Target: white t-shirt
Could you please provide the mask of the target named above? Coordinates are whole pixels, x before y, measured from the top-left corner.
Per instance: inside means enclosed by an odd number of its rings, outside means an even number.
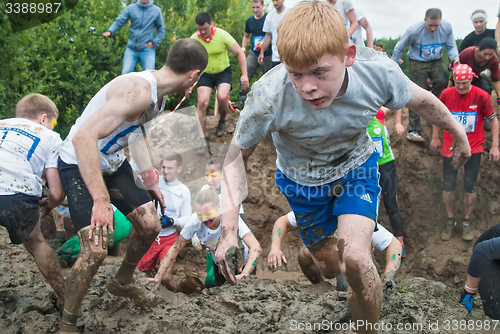
[[[343,16],[345,25],[348,30],[350,26],[350,22],[348,16],[347,18],[347,14],[350,10],[354,10],[354,7],[350,0],[338,0],[334,6],[335,9],[340,12]]]
[[[244,210],[242,204],[240,204],[239,215],[244,214]],[[203,185],[201,189],[200,190],[200,191],[205,190],[210,188],[210,186],[206,184],[207,185]],[[215,191],[218,193],[220,204],[222,201],[222,196],[220,192],[219,191]],[[219,189],[220,191],[220,188]]]
[[[378,230],[373,233],[372,236],[373,246],[381,251],[385,250],[393,240],[393,234],[389,232],[386,228],[379,224],[377,224]],[[292,210],[286,215],[289,221],[292,226],[297,227],[296,219]]]
[[[411,97],[411,82],[393,61],[369,48],[359,47],[354,64],[347,68],[348,86],[343,96],[334,99],[331,105],[323,110],[313,110],[297,93],[289,78],[284,65],[278,65],[264,75],[252,86],[237,124],[234,137],[237,145],[243,149],[255,147],[271,132],[277,155],[277,167],[289,178],[299,184],[307,186],[316,186],[338,180],[368,160],[373,151],[373,143],[367,132],[367,127],[382,105],[394,111],[406,105]]]
[[[158,236],[161,237],[168,236],[176,232],[175,226],[184,227],[190,218],[192,213],[191,202],[191,196],[189,188],[177,179],[173,182],[167,183],[162,177],[158,185],[160,190],[163,195],[166,207],[165,210],[165,214],[169,217],[174,219],[174,225],[164,228],[162,228]],[[160,207],[159,206],[157,211],[160,218],[162,215]]]
[[[350,38],[352,43],[356,45],[358,47],[363,47],[365,46],[363,36],[362,30],[363,30],[362,26],[359,23],[359,21],[365,17],[362,11],[358,9],[354,9],[355,17],[356,15],[356,20],[358,21],[358,26],[357,28]],[[347,28],[348,29],[351,27],[350,22],[348,22],[349,24]]]
[[[288,7],[285,7],[283,11],[279,15],[275,9],[267,15],[262,29],[264,33],[272,33],[272,58],[271,58],[273,62],[280,62],[279,55],[276,44],[278,35],[278,30],[279,24],[289,9]]]
[[[160,103],[157,97],[157,82],[150,70],[147,71],[130,73],[117,77],[104,86],[91,100],[80,117],[76,121],[60,148],[60,156],[63,161],[68,164],[77,164],[76,154],[72,142],[74,136],[83,123],[106,103],[106,92],[110,85],[116,80],[125,76],[135,76],[143,78],[148,81],[151,88],[151,100],[149,108],[145,110],[139,118],[133,122],[124,122],[112,133],[106,137],[97,141],[101,163],[101,169],[103,173],[110,174],[116,171],[121,165],[126,158],[124,154],[123,149],[136,140],[153,124],[155,120],[163,110],[166,98]]]
[[[41,178],[44,169],[49,168],[57,168],[58,151],[62,141],[59,134],[31,120],[20,118],[13,118],[0,120],[0,195],[13,195],[19,193],[31,196],[41,197],[42,193]]]
[[[207,228],[198,218],[196,214],[193,214],[186,225],[179,234],[187,240],[190,240],[195,233],[201,242],[206,245],[207,249],[211,252],[212,257],[215,263],[218,264],[218,260],[215,256],[215,252],[217,247],[218,241],[221,235],[221,230],[222,222],[220,223],[218,228],[214,230]],[[243,221],[239,216],[238,221],[238,234],[241,239],[248,233],[251,232],[247,225]],[[248,257],[249,249],[247,245],[243,241],[244,249],[244,263],[247,263]]]

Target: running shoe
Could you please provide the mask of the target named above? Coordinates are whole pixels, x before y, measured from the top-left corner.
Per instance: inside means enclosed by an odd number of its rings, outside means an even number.
[[[441,236],[442,240],[447,241],[451,239],[453,233],[453,229],[455,225],[455,221],[451,219],[448,219],[448,220],[445,227],[441,233]]]
[[[407,133],[406,139],[415,142],[425,142],[425,140],[418,131],[409,131],[411,132]]]

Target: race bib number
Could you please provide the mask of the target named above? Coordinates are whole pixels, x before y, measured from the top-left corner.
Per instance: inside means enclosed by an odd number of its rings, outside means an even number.
[[[474,132],[476,128],[477,118],[477,113],[475,112],[465,112],[451,111],[452,114],[459,123],[463,126],[466,133],[470,133]]]
[[[372,137],[372,138],[374,145],[374,150],[379,153],[381,159],[382,158],[384,157],[384,147],[382,135],[378,137]]]
[[[40,141],[40,138],[30,133],[18,128],[8,127],[0,127],[0,148],[5,149],[8,151],[20,154],[24,156],[29,162],[34,152]]]
[[[264,40],[264,36],[253,36],[253,47],[252,51],[256,51],[259,52],[261,51]]]
[[[425,58],[430,60],[439,59],[442,57],[443,48],[445,44],[443,43],[438,44],[421,45],[420,48],[420,57]]]

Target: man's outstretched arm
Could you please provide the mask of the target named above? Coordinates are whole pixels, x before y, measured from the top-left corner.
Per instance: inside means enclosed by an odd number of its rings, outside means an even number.
[[[247,149],[242,149],[235,144],[235,138],[233,137],[231,144],[225,159],[224,166],[222,169],[222,184],[221,189],[222,201],[222,212],[221,235],[216,252],[216,256],[219,261],[222,272],[228,282],[236,285],[235,270],[241,264],[236,262],[235,251],[244,251],[239,249],[237,239],[238,227],[239,207],[246,195],[246,174],[244,160],[248,158],[255,148]]]
[[[454,138],[454,149],[452,165],[455,168],[464,164],[471,155],[471,152],[467,137],[464,129],[452,115],[444,104],[436,97],[431,93],[421,88],[412,82],[411,85],[411,98],[406,106],[430,123],[437,126],[451,134]]]

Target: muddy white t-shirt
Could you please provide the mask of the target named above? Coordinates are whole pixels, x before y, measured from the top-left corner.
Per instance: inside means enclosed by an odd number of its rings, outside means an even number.
[[[107,102],[106,95],[107,90],[114,81],[125,76],[137,76],[143,78],[149,82],[151,89],[151,98],[150,105],[135,122],[124,122],[112,133],[106,137],[97,141],[101,163],[101,169],[103,173],[110,174],[116,171],[126,159],[124,154],[123,149],[143,135],[146,129],[148,129],[163,110],[165,102],[165,97],[162,101],[158,101],[157,94],[157,82],[152,74],[151,70],[140,72],[134,72],[117,77],[104,86],[91,100],[80,117],[76,121],[72,127],[69,134],[64,141],[60,149],[60,156],[63,161],[68,164],[77,164],[76,154],[72,142],[73,137],[84,122]]]
[[[255,147],[271,132],[277,155],[277,167],[289,178],[299,184],[307,186],[316,186],[338,180],[368,160],[373,151],[373,143],[366,131],[367,127],[382,105],[395,111],[406,105],[411,97],[411,82],[393,61],[369,48],[359,47],[354,64],[347,68],[348,86],[343,96],[334,99],[328,108],[321,110],[314,110],[300,98],[289,79],[287,72],[283,64],[277,66],[268,72],[257,82],[253,85],[237,124],[235,134],[236,144],[243,149]]]
[[[389,232],[386,228],[379,224],[377,224],[378,230],[372,234],[372,241],[374,247],[381,251],[385,250],[393,240],[393,234]],[[292,210],[286,215],[289,221],[292,226],[297,227],[296,219]]]
[[[0,120],[0,195],[12,195],[18,193],[25,194],[31,196],[41,197],[42,193],[41,179],[42,173],[45,168],[57,168],[58,150],[62,142],[59,134],[46,128],[38,123],[24,118],[13,118]]]
[[[179,234],[187,240],[190,240],[195,233],[198,237],[201,243],[203,243],[211,253],[213,259],[216,264],[218,264],[218,260],[215,256],[215,252],[217,247],[218,241],[221,235],[221,230],[222,222],[216,230],[209,229],[199,220],[196,214],[193,214],[188,222]],[[241,239],[248,233],[251,232],[246,224],[239,216],[238,221],[238,234]],[[243,242],[244,248],[244,264],[248,260],[248,256],[249,250],[248,246]]]

